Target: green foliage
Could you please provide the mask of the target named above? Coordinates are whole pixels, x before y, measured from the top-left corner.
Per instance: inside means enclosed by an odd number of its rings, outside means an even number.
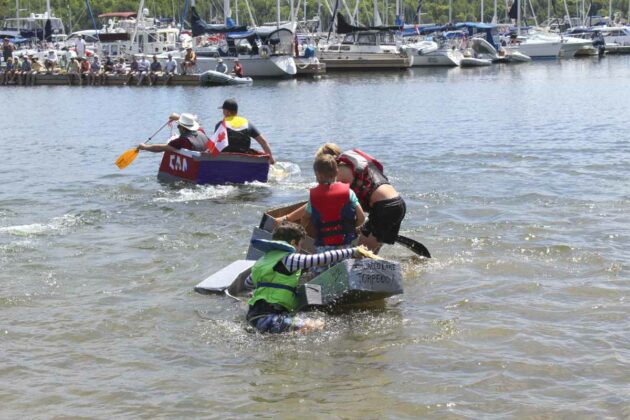
[[[68,32],[92,27],[87,10],[85,0],[51,0],[51,5],[55,14],[63,20]],[[446,23],[448,19],[448,0],[423,0],[422,13],[422,23]],[[177,18],[181,15],[185,0],[145,0],[145,7],[151,11],[152,15]],[[94,15],[116,11],[137,11],[139,4],[138,0],[92,0],[90,4]],[[452,0],[453,21],[479,21],[480,13],[480,1],[460,0]],[[248,0],[257,24],[276,21],[276,2],[272,0]],[[223,0],[206,1],[198,0],[197,9],[206,20],[222,16]],[[393,25],[395,20],[394,14],[395,0],[379,0],[380,12],[383,21]],[[20,12],[23,16],[31,12],[40,13],[45,11],[46,0],[20,0],[20,7],[26,10]],[[237,6],[240,23],[250,24],[245,0],[231,0],[232,16],[235,17]],[[360,23],[367,24],[372,22],[372,0],[359,0]],[[417,0],[402,0],[405,19],[407,23],[415,23]],[[11,17],[15,16],[15,0],[0,0],[0,16]],[[547,18],[547,0],[531,0],[540,23]],[[552,17],[561,17],[565,15],[564,2],[557,0],[550,0],[552,5]],[[602,15],[608,15],[608,0],[596,0],[593,4],[593,10]],[[625,16],[628,9],[627,0],[613,0],[613,10]],[[489,0],[484,0],[484,22],[492,20],[494,2]],[[307,16],[311,18],[317,13],[317,0],[307,0]],[[498,2],[498,13],[499,21],[505,21],[506,11],[505,0]],[[570,13],[575,16],[578,8],[579,0],[566,0]],[[288,0],[282,0],[281,15],[283,19],[287,19],[289,14]],[[328,22],[330,17],[323,0],[322,5],[323,21]],[[355,0],[345,0],[350,10],[354,10]],[[298,17],[302,19],[303,5],[300,5]],[[331,7],[334,7],[334,0],[329,0]],[[532,16],[528,9],[527,16]]]

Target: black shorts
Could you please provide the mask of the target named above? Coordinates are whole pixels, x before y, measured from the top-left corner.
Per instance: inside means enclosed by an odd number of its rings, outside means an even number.
[[[369,213],[368,221],[364,224],[361,230],[365,236],[373,235],[381,243],[393,244],[395,241],[400,229],[401,223],[405,216],[406,212],[406,206],[404,200],[400,197],[376,202]]]

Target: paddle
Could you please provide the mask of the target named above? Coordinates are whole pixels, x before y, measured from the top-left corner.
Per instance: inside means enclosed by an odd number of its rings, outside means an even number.
[[[400,235],[396,236],[396,242],[404,246],[419,256],[427,258],[431,258],[429,250],[422,244],[410,238]]]
[[[121,170],[125,169],[128,166],[135,160],[139,153],[138,147],[134,147],[136,148],[129,149],[119,156],[115,163],[119,168]],[[162,126],[152,135],[147,139],[146,143],[148,143],[165,127],[172,121],[170,119]]]

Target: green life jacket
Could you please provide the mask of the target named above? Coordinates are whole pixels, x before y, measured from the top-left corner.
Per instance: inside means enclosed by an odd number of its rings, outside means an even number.
[[[298,302],[295,294],[299,279],[301,275],[301,269],[290,275],[281,274],[273,270],[277,263],[292,252],[282,249],[271,249],[252,266],[251,277],[253,282],[256,287],[252,297],[248,302],[249,306],[260,300],[263,300],[271,304],[277,304],[282,306],[288,311],[294,311],[297,307]],[[290,246],[284,242],[282,242],[285,248]],[[270,243],[273,241],[266,241],[265,242]]]

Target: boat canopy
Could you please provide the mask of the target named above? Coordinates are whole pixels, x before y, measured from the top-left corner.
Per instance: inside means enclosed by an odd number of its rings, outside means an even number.
[[[195,7],[191,7],[191,16],[192,36],[195,37],[200,36],[206,34],[227,33],[234,32],[242,32],[247,30],[247,26],[242,26],[219,24],[210,24],[204,21],[198,14]]]
[[[337,14],[337,24],[336,33],[341,34],[346,34],[355,32],[371,30],[382,31],[399,31],[401,28],[398,26],[362,26],[350,25],[344,17],[339,11]]]

